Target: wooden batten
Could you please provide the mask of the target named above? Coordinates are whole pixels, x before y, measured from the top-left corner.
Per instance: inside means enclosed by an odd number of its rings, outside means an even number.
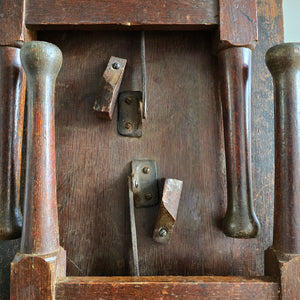
[[[187,300],[202,299],[221,299],[244,300],[248,299],[259,300],[267,300],[278,299],[279,288],[279,284],[272,281],[272,278],[265,277],[261,278],[231,277],[216,277],[212,276],[194,277],[185,277],[175,276],[165,277],[160,276],[156,277],[69,277],[59,280],[56,285],[56,299],[72,300],[97,299],[111,299],[109,300],[126,299],[183,299]]]

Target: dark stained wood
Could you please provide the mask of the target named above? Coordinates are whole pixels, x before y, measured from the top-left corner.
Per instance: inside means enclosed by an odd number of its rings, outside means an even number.
[[[56,191],[55,145],[54,108],[54,91],[56,78],[62,63],[62,55],[59,49],[55,46],[45,42],[31,42],[24,44],[21,50],[21,60],[27,76],[28,106],[27,135],[27,152],[25,188],[24,217],[20,252],[28,254],[45,254],[57,251],[59,244]]]
[[[25,24],[25,0],[1,0],[0,3],[0,45],[12,46],[16,46],[22,44],[22,42],[30,40],[34,38],[35,33],[26,29]]]
[[[37,299],[41,299],[50,300],[54,299],[54,291],[53,286],[51,280],[51,271],[50,266],[45,259],[38,257],[25,257],[19,261],[14,262],[12,263],[11,282],[10,299],[14,300]]]
[[[148,120],[144,121],[143,136],[139,139],[121,137],[116,130],[116,115],[112,122],[102,121],[95,116],[92,107],[98,91],[98,75],[105,67],[110,55],[126,58],[128,62],[122,84],[121,90],[140,90],[140,34],[133,32],[45,32],[39,36],[59,46],[64,54],[64,62],[57,82],[56,99],[56,116],[58,199],[61,243],[68,253],[68,275],[129,275],[130,237],[127,177],[130,173],[130,160],[147,158],[157,161],[159,178],[172,177],[181,179],[185,185],[177,217],[176,229],[169,245],[163,247],[153,241],[152,234],[159,206],[136,210],[136,218],[141,275],[173,275],[230,274],[235,260],[240,260],[242,255],[256,255],[251,249],[257,243],[248,243],[249,249],[246,254],[233,249],[231,239],[226,238],[218,226],[218,222],[224,214],[225,188],[221,167],[224,163],[223,150],[221,144],[221,120],[217,120],[218,105],[217,84],[214,80],[216,61],[210,50],[209,33],[193,32],[146,33],[148,104]],[[223,251],[214,251],[208,258],[204,253],[210,252],[218,239]],[[245,272],[256,272],[247,270],[249,265],[245,260]],[[80,69],[70,76],[70,70]],[[204,213],[209,206],[211,213]],[[236,257],[232,257],[232,251],[236,252]]]
[[[97,27],[105,25],[112,26],[119,26],[129,28],[137,28],[143,26],[148,26],[160,28],[173,28],[186,27],[190,28],[194,26],[195,28],[214,26],[218,24],[218,0],[201,0],[197,1],[189,0],[182,1],[178,0],[161,1],[161,0],[146,1],[136,0],[106,0],[102,1],[94,0],[60,0],[55,2],[55,5],[49,5],[48,0],[28,0],[26,11],[26,25],[32,28],[42,28],[54,26],[61,28],[65,26],[69,27],[74,26],[88,28],[88,26]]]
[[[254,42],[258,40],[257,10],[256,5],[256,0],[249,0],[245,1],[235,0],[219,0],[220,36],[220,40],[223,47],[229,46],[254,46]]]
[[[300,297],[300,282],[299,278],[300,270],[300,255],[294,254],[287,254],[275,249],[274,247],[269,247],[265,253],[265,271],[266,275],[276,276],[278,281],[280,281],[280,294],[282,300],[299,299]]]
[[[288,253],[300,254],[300,171],[299,167],[300,163],[300,147],[299,143],[300,137],[300,88],[299,84],[300,76],[300,44],[290,44],[278,45],[269,49],[266,55],[266,63],[273,77],[274,88],[275,126],[275,183],[274,216],[274,228],[273,247],[277,250]]]
[[[274,211],[274,227],[273,246],[266,251],[266,274],[274,273],[280,278],[281,288],[281,299],[300,299],[300,293],[300,206],[299,202],[300,192],[300,173],[298,167],[300,163],[300,149],[299,145],[300,133],[300,111],[299,107],[300,103],[300,88],[299,84],[300,76],[300,43],[280,44],[269,49],[266,55],[266,63],[273,77],[274,91],[274,98],[275,116],[274,120],[275,136],[275,188]]]
[[[12,300],[26,300],[30,299],[33,300],[37,299],[50,300],[55,300],[55,282],[57,277],[64,277],[66,274],[65,264],[66,266],[66,252],[60,247],[57,251],[50,254],[41,256],[35,255],[28,255],[17,253],[11,265],[11,275],[10,298]]]
[[[56,117],[58,197],[61,242],[68,254],[68,275],[128,275],[130,262],[130,233],[128,207],[127,177],[130,173],[130,160],[147,158],[157,161],[159,178],[174,177],[184,181],[184,188],[178,211],[176,226],[171,242],[163,247],[153,242],[152,235],[159,206],[136,210],[136,218],[141,275],[258,275],[263,273],[263,259],[256,260],[257,254],[268,246],[257,240],[234,242],[222,233],[221,220],[225,213],[226,194],[225,171],[221,110],[215,76],[217,72],[217,61],[211,52],[210,33],[200,32],[146,32],[146,42],[147,84],[149,92],[148,118],[144,123],[143,138],[135,140],[119,136],[116,130],[116,117],[109,123],[95,117],[92,107],[98,91],[98,75],[105,67],[110,55],[127,58],[128,62],[122,84],[122,90],[140,90],[140,56],[139,52],[140,34],[133,32],[43,32],[39,38],[50,41],[59,46],[64,54],[64,63],[57,82],[56,105]],[[77,68],[80,72],[69,72]],[[268,215],[259,215],[264,219]]]
[[[263,266],[262,252],[271,242],[271,235],[272,219],[270,216],[272,213],[272,205],[273,169],[272,165],[274,156],[272,150],[273,141],[272,122],[272,107],[271,84],[270,77],[264,65],[264,55],[267,49],[272,45],[282,41],[282,29],[281,0],[265,0],[263,1],[258,1],[258,9],[260,37],[260,41],[254,54],[254,74],[253,78],[254,82],[253,89],[254,95],[252,104],[253,108],[253,162],[254,166],[253,171],[253,191],[256,209],[259,218],[262,224],[262,229],[261,233],[256,240],[245,241],[228,239],[225,244],[223,239],[215,239],[216,232],[220,233],[219,228],[219,221],[224,211],[224,205],[223,196],[218,195],[210,201],[201,202],[204,198],[202,193],[199,198],[199,202],[202,210],[201,214],[204,231],[200,230],[203,226],[198,226],[199,247],[202,246],[206,251],[205,257],[207,261],[202,264],[200,263],[195,266],[187,266],[191,269],[185,271],[186,275],[192,269],[201,274],[210,274],[213,272],[220,274],[234,274],[255,275],[262,274]],[[75,114],[72,119],[78,126],[73,128],[74,132],[70,134],[71,130],[71,125],[63,128],[67,123],[57,126],[57,132],[61,133],[66,130],[65,136],[69,141],[68,146],[58,152],[59,164],[62,164],[64,158],[72,152],[74,156],[73,161],[80,157],[84,159],[87,166],[74,163],[77,168],[68,168],[63,174],[63,166],[58,168],[61,170],[58,177],[60,214],[62,215],[72,211],[71,205],[66,206],[65,203],[74,201],[72,197],[76,196],[78,203],[73,210],[80,209],[87,204],[85,211],[93,213],[85,217],[79,214],[75,215],[70,214],[70,224],[67,229],[61,228],[65,233],[68,229],[72,231],[69,236],[65,235],[61,238],[63,243],[68,245],[68,249],[73,249],[69,259],[79,264],[79,271],[73,263],[69,262],[69,273],[88,274],[104,274],[121,272],[119,266],[124,260],[120,262],[109,258],[106,263],[105,258],[100,260],[99,258],[106,248],[102,251],[103,244],[97,242],[104,237],[114,239],[114,245],[118,247],[124,240],[124,236],[119,235],[118,228],[123,228],[118,225],[103,226],[103,222],[111,225],[111,219],[101,215],[101,207],[108,208],[115,211],[113,205],[106,203],[101,203],[104,198],[102,195],[108,193],[102,192],[104,186],[111,187],[107,182],[106,177],[102,177],[100,173],[96,172],[98,185],[88,184],[86,188],[83,188],[81,181],[77,187],[74,186],[78,183],[70,173],[79,171],[82,175],[84,169],[88,179],[91,178],[96,174],[94,168],[100,168],[97,162],[98,156],[104,152],[94,152],[95,164],[93,160],[89,161],[83,152],[76,152],[82,145],[73,138],[80,133],[87,136],[86,140],[91,141],[96,134],[96,128],[93,135],[88,135],[89,128],[84,122],[80,122],[80,115]],[[1,268],[0,292],[1,296],[6,293],[8,286],[8,282],[3,271],[3,265],[6,269],[7,261],[6,250],[10,244],[2,242],[0,246],[1,254],[1,259],[0,270]],[[186,257],[188,252],[194,259],[198,250],[185,251],[186,244],[184,239],[183,243],[178,243],[178,254],[174,258],[174,262],[182,265],[181,270],[185,270],[183,261]],[[208,58],[191,47],[192,51],[187,51],[186,54],[189,58],[183,55],[178,58],[185,59],[175,62],[181,65],[185,60],[191,66],[193,66],[193,56],[198,57],[202,59]],[[165,176],[173,176],[172,170],[181,167],[175,159],[174,165],[170,167],[165,166]],[[224,159],[222,159],[221,174],[221,180],[214,178],[219,186],[220,183],[224,191]],[[68,53],[76,56],[84,45],[78,44],[73,39],[74,44],[73,50]],[[96,76],[97,72],[91,66],[84,69],[88,81],[90,76]],[[61,99],[73,98],[69,93],[67,85],[64,90],[62,86],[60,87],[62,94]],[[165,273],[174,274],[176,270],[175,263],[165,268]],[[102,146],[110,149],[115,146],[115,142],[110,140],[105,142]],[[82,247],[83,242],[91,246],[91,255],[86,256],[86,248]],[[66,102],[56,104],[63,106],[66,112],[70,108],[69,104],[72,100],[71,99]],[[134,77],[135,79],[131,81],[132,86],[139,89],[139,81]],[[57,39],[61,39],[62,44],[68,35],[61,32]],[[150,92],[154,95],[160,94],[163,89],[160,84],[155,84],[158,88],[158,92]],[[71,87],[77,84],[72,75],[68,83]],[[98,128],[97,134],[102,135],[102,127],[95,123],[92,125]],[[73,73],[76,69],[81,71],[81,65],[77,66],[74,62],[74,67],[69,74]],[[167,98],[166,109],[169,110],[172,105],[172,101]],[[114,178],[118,188],[121,180],[117,174]],[[150,61],[153,64],[162,63],[152,59],[156,56],[151,54]],[[211,249],[216,249],[216,251],[224,251],[224,255],[212,253]],[[84,150],[91,149],[93,145],[89,144],[83,145]],[[173,46],[181,48],[181,43],[173,41]],[[205,165],[199,164],[205,170],[210,170],[209,164]],[[151,236],[150,228],[147,224],[144,230]],[[213,200],[217,202],[219,206],[219,210],[215,209]],[[169,149],[171,142],[164,144],[165,149]],[[190,227],[194,233],[193,227],[187,226],[186,234],[188,235]],[[39,36],[42,37],[50,38],[46,32]],[[171,77],[168,85],[174,86],[174,82]],[[94,232],[100,232],[95,238],[92,230],[97,228]],[[165,98],[154,98],[155,104],[159,99],[163,99],[165,104]],[[127,175],[127,167],[125,167],[122,174]],[[121,226],[126,226],[126,221],[120,222]],[[153,251],[151,248],[147,251],[151,256]],[[61,216],[61,224],[65,226],[64,220]],[[205,93],[205,88],[201,88],[201,94]],[[76,194],[70,192],[74,189],[78,190]],[[156,76],[156,81],[160,81],[160,76]],[[116,154],[123,155],[120,149]],[[73,242],[71,237],[72,233],[75,237]],[[222,120],[217,124],[222,127]],[[155,67],[153,65],[151,69],[152,74]],[[81,101],[80,108],[85,107]],[[63,114],[59,122],[63,122]],[[183,247],[183,255],[179,254]],[[209,35],[204,34],[205,38],[209,38]],[[90,218],[94,219],[95,223],[91,222]],[[198,38],[198,34],[191,38]],[[207,185],[205,179],[202,184]],[[76,247],[79,245],[78,251],[76,253]],[[105,62],[100,61],[103,67]],[[162,134],[167,132],[166,127]],[[183,217],[179,214],[178,220]],[[206,101],[211,101],[209,96]],[[58,139],[61,143],[62,136]],[[125,208],[121,213],[126,213]],[[76,219],[79,225],[75,225]],[[127,250],[123,252],[127,256]],[[121,236],[120,241],[116,238]],[[185,82],[179,84],[184,86]],[[200,148],[199,155],[202,155]],[[219,174],[220,169],[215,173]],[[91,44],[95,49],[95,44]],[[133,46],[128,44],[128,48]],[[167,58],[162,56],[162,60]],[[94,87],[91,91],[96,91]],[[170,99],[174,95],[169,95]],[[212,137],[208,135],[208,140]],[[100,209],[96,206],[100,204]],[[189,214],[193,217],[193,212]],[[144,219],[146,224],[148,219]],[[142,260],[146,263],[146,258]],[[61,85],[66,84],[62,81]],[[177,234],[177,227],[176,230],[174,234]],[[156,259],[160,260],[159,255]],[[195,68],[200,67],[197,64]],[[85,93],[88,94],[88,88]],[[189,147],[191,150],[195,147]],[[105,229],[100,231],[99,228]],[[168,92],[164,95],[168,96]],[[170,164],[169,160],[166,164]],[[195,168],[199,168],[198,164]],[[208,182],[212,179],[208,178]],[[189,207],[189,211],[193,211]],[[154,76],[152,75],[151,82]],[[169,174],[169,169],[172,174]],[[201,136],[203,133],[201,129]],[[216,247],[217,244],[221,246]],[[121,198],[120,202],[123,203]]]
[[[85,299],[108,299],[112,300],[121,299],[191,299],[237,299],[241,300],[251,299],[264,300],[278,299],[278,283],[274,282],[269,278],[259,278],[251,279],[243,277],[107,277],[97,277],[93,278],[75,277],[69,277],[57,283],[56,294],[56,299],[72,299],[76,300]]]
[[[2,47],[0,49],[0,139],[0,240],[7,240],[19,238],[21,236],[22,218],[19,203],[20,193],[21,157],[23,129],[25,94],[25,75],[21,66],[20,55],[20,49],[11,47]]]
[[[220,51],[218,54],[219,64],[220,92],[223,110],[224,130],[224,136],[226,155],[227,193],[227,210],[223,222],[223,230],[226,235],[235,238],[253,238],[257,236],[260,225],[253,208],[252,182],[251,161],[251,62],[252,52],[250,49],[241,47],[233,47]]]

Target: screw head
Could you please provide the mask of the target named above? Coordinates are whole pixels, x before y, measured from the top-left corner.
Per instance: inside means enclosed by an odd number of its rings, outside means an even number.
[[[144,167],[143,170],[144,175],[145,174],[149,174],[150,172],[150,168],[148,167]]]
[[[128,130],[132,130],[133,126],[133,124],[132,123],[128,121],[128,122],[125,123],[124,127]]]
[[[145,195],[145,199],[149,201],[150,200],[151,200],[153,196],[152,195],[151,193],[146,193]]]
[[[116,70],[120,68],[120,64],[116,62],[112,64],[112,68]]]
[[[125,103],[130,105],[133,101],[132,100],[132,99],[128,97],[125,99]]]
[[[159,236],[162,237],[166,237],[168,233],[168,230],[165,228],[161,228],[159,231]]]

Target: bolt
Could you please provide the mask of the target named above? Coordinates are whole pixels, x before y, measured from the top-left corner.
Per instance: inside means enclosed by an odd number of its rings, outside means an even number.
[[[166,237],[168,233],[168,230],[164,228],[161,228],[159,231],[159,236],[162,237]]]
[[[152,195],[151,193],[147,193],[146,195],[145,193],[145,199],[149,201],[150,200],[151,200],[153,196]]]
[[[125,99],[125,103],[129,105],[132,103],[132,99],[128,97]]]
[[[150,168],[148,167],[144,167],[143,170],[144,175],[145,174],[149,174],[150,172]]]
[[[112,64],[112,68],[116,70],[120,68],[120,64],[116,62]]]
[[[124,123],[126,124],[124,125],[127,130],[132,130],[133,126],[133,124],[132,123],[128,121],[129,122]]]

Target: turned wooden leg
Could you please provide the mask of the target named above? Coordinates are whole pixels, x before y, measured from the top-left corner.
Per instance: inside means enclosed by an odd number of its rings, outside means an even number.
[[[54,98],[55,82],[62,63],[62,54],[56,46],[45,42],[28,42],[21,48],[21,60],[27,76],[28,104],[27,147],[27,156],[25,190],[24,217],[20,253],[16,255],[12,264],[11,285],[11,299],[52,299],[54,295],[54,282],[56,276],[61,276],[65,274],[65,252],[60,248],[59,241],[56,190],[55,145],[54,106]]]
[[[230,47],[218,52],[220,80],[220,89],[223,112],[226,159],[227,181],[227,209],[226,214],[223,220],[223,230],[226,235],[235,238],[255,238],[259,230],[259,223],[253,208],[251,169],[251,58],[252,52],[250,49],[242,47]]]
[[[273,246],[266,251],[266,261],[265,266],[267,275],[277,275],[281,281],[281,299],[300,299],[300,44],[282,44],[271,48],[266,55],[266,63],[273,77],[274,88],[275,126],[275,188],[274,211],[274,223]]]
[[[21,237],[22,219],[19,205],[20,191],[21,156],[22,148],[23,122],[24,118],[25,88],[25,77],[24,72],[21,66],[20,57],[20,49],[12,47],[1,46],[0,49],[0,240],[9,240]]]

